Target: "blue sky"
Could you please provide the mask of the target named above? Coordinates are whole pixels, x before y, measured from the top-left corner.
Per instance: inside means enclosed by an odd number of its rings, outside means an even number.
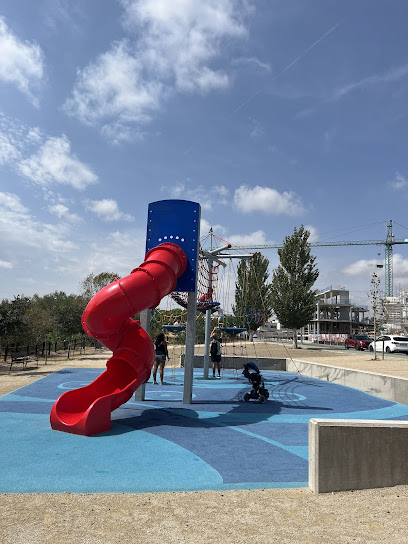
[[[408,105],[408,3],[404,0],[312,0],[68,0],[2,0],[0,11],[0,298],[64,291],[77,294],[81,280],[90,272],[113,271],[125,276],[144,259],[147,204],[160,199],[179,198],[201,202],[203,236],[212,224],[217,235],[237,245],[278,243],[302,224],[311,229],[312,241],[386,239],[386,221],[393,219],[396,239],[408,238]],[[384,246],[314,248],[320,273],[317,288],[343,284],[356,302],[365,303],[375,265],[384,260]],[[408,246],[394,247],[394,287],[408,287]],[[272,270],[278,263],[277,250],[268,250]]]

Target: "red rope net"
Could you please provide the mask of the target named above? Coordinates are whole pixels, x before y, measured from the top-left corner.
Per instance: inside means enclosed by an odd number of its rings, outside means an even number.
[[[197,274],[197,310],[205,312],[209,308],[215,308],[219,306],[219,300],[217,300],[218,292],[217,293],[218,281],[219,264],[214,261],[210,267],[210,265],[206,257],[205,257],[200,250]],[[178,304],[187,309],[188,293],[184,292],[174,292],[170,295]]]

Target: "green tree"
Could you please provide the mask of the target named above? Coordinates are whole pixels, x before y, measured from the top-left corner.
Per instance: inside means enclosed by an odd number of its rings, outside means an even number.
[[[72,294],[67,296],[65,292],[56,292],[43,296],[40,304],[42,308],[46,308],[53,320],[54,326],[49,340],[64,339],[71,336],[75,336],[83,333],[81,318],[87,302],[84,297]]]
[[[303,327],[313,319],[315,311],[317,291],[312,288],[319,275],[319,271],[315,267],[316,257],[310,254],[310,245],[308,241],[310,234],[302,225],[298,231],[295,227],[293,235],[285,237],[284,246],[278,250],[280,264],[273,273],[271,285],[271,299],[274,312],[282,325],[293,330],[294,344],[297,348],[297,330]]]
[[[238,318],[237,326],[246,327],[253,331],[266,322],[273,312],[272,308],[270,292],[270,285],[267,281],[269,276],[268,270],[269,260],[261,255],[261,253],[255,252],[251,261],[242,260],[237,270],[237,276],[235,294],[235,304],[232,308],[234,316]]]
[[[32,301],[31,307],[25,312],[25,319],[27,323],[27,328],[25,336],[25,342],[28,344],[37,344],[50,339],[53,331],[55,331],[57,323],[54,315],[49,310],[43,302],[42,298],[37,295],[34,295]]]
[[[31,299],[22,295],[18,295],[11,301],[4,299],[1,303],[0,315],[1,319],[0,324],[0,333],[3,341],[15,344],[25,341],[27,330],[27,322],[26,313],[29,309],[31,305]]]
[[[110,272],[102,272],[96,275],[91,273],[82,281],[80,287],[82,296],[88,301],[99,291],[104,287],[108,285],[113,282],[116,278],[120,279],[120,275],[116,273]]]

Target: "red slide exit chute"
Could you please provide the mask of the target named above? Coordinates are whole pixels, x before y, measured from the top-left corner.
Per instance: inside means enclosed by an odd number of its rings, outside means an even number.
[[[111,426],[111,412],[130,399],[137,388],[149,379],[154,360],[154,345],[148,334],[141,328],[140,322],[130,319],[137,313],[148,308],[155,308],[162,298],[175,290],[178,278],[186,271],[187,259],[184,252],[178,245],[171,243],[164,243],[150,250],[146,255],[144,262],[123,279],[117,280],[100,291],[91,299],[82,316],[82,325],[88,335],[98,340],[114,353],[107,363],[107,369],[89,385],[81,388],[63,393],[53,405],[50,416],[51,427],[56,430],[88,436],[109,430]]]

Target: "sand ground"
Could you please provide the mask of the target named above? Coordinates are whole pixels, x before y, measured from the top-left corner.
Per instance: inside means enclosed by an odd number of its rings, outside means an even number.
[[[306,489],[250,490],[219,492],[120,494],[0,494],[0,544],[123,544],[194,542],[198,544],[211,542],[236,543],[246,542],[269,543],[375,543],[379,542],[408,544],[407,520],[408,516],[408,485],[391,488],[317,495]],[[295,350],[286,346],[257,343],[256,347],[257,355],[298,359],[408,378],[408,355],[397,355],[374,361],[370,352],[316,350],[306,349]],[[10,392],[64,367],[83,367],[104,368],[109,352],[89,353],[69,360],[63,355],[40,362],[39,368],[18,369],[8,372],[5,365],[0,366],[0,395]],[[178,366],[178,349],[171,349],[172,364]]]

